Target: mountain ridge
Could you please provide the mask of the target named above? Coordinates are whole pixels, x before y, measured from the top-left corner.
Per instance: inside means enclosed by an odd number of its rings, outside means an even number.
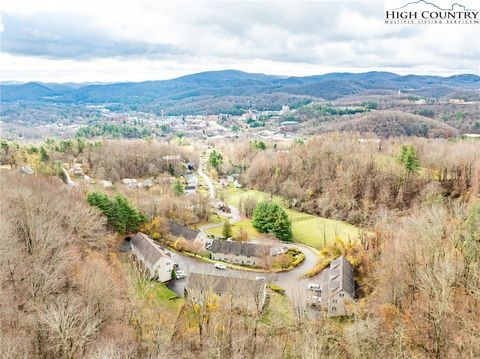
[[[449,76],[403,75],[381,71],[372,71],[363,73],[339,72],[308,76],[280,76],[230,70],[200,72],[166,80],[157,80],[138,82],[124,82],[101,84],[65,84],[34,82],[20,84],[0,85],[2,102],[33,101],[63,103],[82,103],[87,104],[114,103],[126,105],[156,105],[166,107],[176,102],[226,98],[270,96],[276,94],[284,94],[289,96],[312,97],[328,100],[334,100],[342,97],[367,91],[408,91],[414,94],[435,97],[461,89],[480,89],[480,76],[473,74],[461,74]]]

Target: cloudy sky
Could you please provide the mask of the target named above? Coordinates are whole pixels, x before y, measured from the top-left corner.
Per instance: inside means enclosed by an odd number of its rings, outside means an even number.
[[[408,73],[449,75],[460,73],[480,73],[480,25],[385,25],[383,19],[384,1],[298,1],[290,2],[268,1],[209,1],[79,0],[13,0],[3,2],[0,9],[1,52],[0,57],[1,81],[107,82],[116,81],[139,81],[171,78],[190,73],[210,70],[231,69],[282,75],[306,75],[340,71],[362,72],[376,70]]]

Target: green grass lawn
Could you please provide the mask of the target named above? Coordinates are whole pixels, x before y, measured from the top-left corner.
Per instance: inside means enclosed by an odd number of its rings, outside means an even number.
[[[256,190],[247,190],[230,187],[223,190],[225,194],[227,202],[231,205],[238,207],[239,204],[242,197],[252,197],[259,201],[270,200],[271,196],[264,192]],[[273,196],[274,201],[280,204],[284,203],[283,199],[279,196]]]
[[[236,237],[238,236],[241,228],[246,231],[249,237],[251,238],[255,238],[259,236],[260,236],[260,234],[253,226],[250,220],[248,219],[243,219],[238,222],[234,224],[232,224],[232,228],[233,236]],[[223,226],[218,226],[220,227],[213,228],[206,231],[208,233],[220,236],[222,236]]]
[[[161,306],[168,310],[177,312],[183,303],[183,299],[178,297],[175,292],[172,291],[163,283],[152,280],[144,279],[138,281],[136,287],[139,295],[143,297],[147,297],[153,299]]]
[[[270,300],[266,309],[261,318],[261,323],[268,325],[274,318],[280,318],[284,325],[288,325],[293,323],[294,317],[292,307],[287,296],[276,293],[269,290]]]
[[[310,216],[310,218],[301,220],[292,220],[292,229],[295,242],[303,243],[318,249],[322,248],[324,244],[335,239],[336,235],[345,240],[358,238],[358,228],[348,223],[314,216]]]
[[[313,247],[319,249],[324,246],[324,242],[328,242],[334,240],[336,236],[346,240],[357,238],[360,229],[346,222],[324,218],[289,209],[284,206],[284,200],[279,196],[273,196],[273,200],[284,208],[292,222],[292,229],[294,242],[302,243]],[[224,190],[227,202],[231,205],[238,207],[240,201],[243,196],[247,197],[249,196],[253,197],[259,201],[270,199],[270,195],[264,192],[253,190],[248,190],[229,188]],[[258,237],[259,233],[253,227],[250,220],[244,219],[232,227],[235,236],[238,232],[240,227],[244,228],[252,238]],[[221,236],[222,227],[212,229],[210,232]]]

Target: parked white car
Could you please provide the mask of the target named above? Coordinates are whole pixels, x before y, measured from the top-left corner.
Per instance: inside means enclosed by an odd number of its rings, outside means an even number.
[[[284,246],[286,247],[278,247],[274,248],[271,250],[271,254],[272,256],[276,256],[287,253],[288,251],[288,247]]]
[[[181,270],[180,270],[176,272],[176,278],[178,279],[182,279],[186,277],[187,275],[185,271]]]
[[[266,281],[266,278],[262,276],[258,276],[254,279],[257,281]]]
[[[321,290],[321,286],[319,284],[315,283],[308,283],[307,286],[308,289],[314,291],[320,292]]]
[[[217,269],[221,270],[225,270],[228,268],[223,264],[219,263],[215,263],[214,267]]]

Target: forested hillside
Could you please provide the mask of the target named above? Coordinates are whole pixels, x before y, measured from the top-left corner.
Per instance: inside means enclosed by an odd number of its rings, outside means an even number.
[[[1,85],[2,102],[30,101],[69,104],[76,103],[99,104],[114,103],[124,106],[124,110],[135,110],[158,112],[163,109],[169,114],[189,114],[234,113],[235,104],[244,109],[279,109],[284,104],[292,105],[312,97],[330,100],[370,91],[395,91],[402,90],[415,95],[434,97],[439,97],[454,93],[459,94],[458,90],[479,88],[480,78],[475,75],[466,75],[446,77],[430,76],[400,76],[392,73],[374,72],[356,74],[350,73],[334,73],[316,76],[298,77],[282,77],[248,73],[232,70],[224,70],[195,74],[169,80],[134,83],[118,83],[101,85],[73,86],[62,86],[34,83],[15,85]]]
[[[147,280],[141,266],[134,265],[128,254],[119,253],[118,229],[100,209],[98,201],[91,207],[86,198],[101,197],[96,191],[120,198],[145,216],[142,230],[152,234],[159,243],[180,247],[186,242],[172,238],[166,225],[167,219],[192,225],[208,219],[211,209],[205,195],[189,196],[174,192],[172,179],[181,177],[184,167],[180,162],[167,167],[157,158],[166,155],[195,162],[202,145],[195,152],[188,146],[147,141],[66,142],[49,140],[38,147],[2,141],[2,162],[10,161],[11,169],[2,168],[0,212],[4,242],[0,252],[0,343],[1,358],[151,358],[173,356],[180,358],[240,357],[266,358],[424,358],[479,357],[478,325],[480,293],[480,222],[478,142],[435,140],[401,137],[377,142],[340,134],[277,144],[241,140],[215,145],[223,155],[214,175],[237,174],[243,186],[283,196],[287,205],[302,211],[361,224],[370,232],[354,243],[338,238],[326,251],[354,256],[358,298],[349,304],[352,315],[341,319],[308,316],[308,304],[298,296],[287,297],[271,289],[265,312],[247,312],[234,309],[240,298],[240,286],[228,305],[201,305],[188,298],[179,299],[162,284]],[[94,179],[71,175],[78,184],[66,183],[57,163],[66,167],[72,160]],[[130,188],[118,180],[124,176],[155,179],[148,188]],[[113,181],[113,187],[99,187],[101,175]],[[29,175],[22,167],[30,165],[35,171]]]
[[[348,135],[334,134],[310,139],[306,144],[298,143],[287,151],[278,151],[271,146],[264,150],[256,148],[247,143],[226,149],[230,155],[231,165],[225,168],[245,170],[242,179],[251,187],[284,196],[296,207],[304,211],[326,217],[346,220],[351,223],[370,223],[385,210],[394,211],[407,211],[423,203],[454,200],[458,198],[465,200],[465,196],[476,196],[478,192],[479,149],[478,141],[467,141],[453,142],[442,140],[431,140],[408,138],[396,138],[388,140],[370,140]],[[414,146],[419,165],[413,172],[409,173],[405,166],[399,159],[402,144],[410,144]]]

